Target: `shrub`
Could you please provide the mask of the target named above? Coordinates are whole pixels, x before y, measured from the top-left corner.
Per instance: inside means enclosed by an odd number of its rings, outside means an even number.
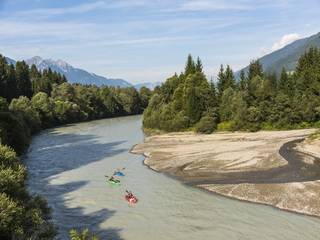
[[[15,237],[24,235],[23,234],[23,229],[21,226],[21,220],[23,216],[23,208],[20,207],[16,202],[9,198],[6,194],[2,193],[0,193],[0,239],[16,239]]]
[[[235,122],[233,121],[224,121],[220,123],[219,123],[217,127],[218,131],[234,131],[235,129]]]
[[[90,233],[88,229],[82,230],[84,231],[79,232],[73,229],[72,229],[69,234],[71,240],[98,240],[100,239],[96,236]]]
[[[28,127],[21,115],[18,114],[16,115],[10,112],[0,112],[0,134],[1,144],[11,146],[18,154],[22,154],[23,152],[27,147],[30,141],[31,137],[30,129]]]
[[[214,118],[210,116],[205,116],[200,119],[200,120],[195,126],[195,128],[196,132],[200,133],[204,133],[209,134],[213,132],[217,127],[217,125]]]

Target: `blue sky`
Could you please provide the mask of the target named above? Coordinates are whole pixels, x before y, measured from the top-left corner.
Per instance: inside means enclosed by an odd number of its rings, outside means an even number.
[[[62,59],[77,67],[108,77],[120,77],[135,83],[149,81],[162,81],[174,73],[182,71],[188,53],[201,58],[203,62],[205,71],[208,76],[214,76],[218,70],[220,64],[230,64],[235,71],[248,64],[250,60],[261,56],[279,48],[291,41],[314,34],[320,31],[319,27],[320,19],[320,0],[155,0],[87,0],[0,0],[0,53],[15,59],[29,58],[38,55],[44,58]]]

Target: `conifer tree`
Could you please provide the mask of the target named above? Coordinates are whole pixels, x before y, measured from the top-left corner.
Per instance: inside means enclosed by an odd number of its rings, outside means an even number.
[[[20,95],[28,97],[31,97],[32,95],[32,87],[29,74],[29,68],[27,64],[23,61],[18,61],[16,64],[16,77],[17,87],[19,94]]]
[[[203,66],[201,61],[199,57],[198,56],[195,68],[196,72],[198,72],[202,73],[203,71]]]
[[[188,56],[186,65],[185,70],[185,74],[186,78],[189,74],[194,74],[196,71],[196,69],[194,61],[190,53]]]
[[[254,60],[250,62],[248,76],[249,81],[255,77],[257,76],[262,77],[263,77],[263,70],[262,65],[261,65],[259,60]]]

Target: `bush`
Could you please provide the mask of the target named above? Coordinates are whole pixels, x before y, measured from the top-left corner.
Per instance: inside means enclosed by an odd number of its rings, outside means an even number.
[[[98,240],[100,239],[96,236],[90,233],[88,229],[82,230],[84,231],[79,232],[73,229],[73,230],[70,231],[69,235],[71,240]]]
[[[2,97],[0,97],[0,111],[8,111],[8,103],[6,99]]]
[[[14,237],[22,236],[24,232],[23,233],[23,229],[21,226],[21,219],[23,216],[23,210],[16,202],[9,198],[6,194],[2,193],[0,193],[0,239],[17,239]]]
[[[10,112],[0,112],[0,134],[1,144],[11,146],[18,154],[22,154],[24,150],[26,150],[27,147],[30,141],[31,137],[30,129],[29,129],[22,116],[18,114],[16,115]]]
[[[210,116],[205,116],[200,119],[200,120],[195,126],[195,128],[196,132],[201,133],[211,134],[215,129],[216,131],[217,125],[214,118]]]
[[[18,158],[14,150],[10,147],[2,145],[0,145],[0,165],[4,166],[5,167],[16,167],[20,163]]]
[[[320,128],[320,121],[318,121],[314,123],[313,126],[314,127],[316,128]]]
[[[218,131],[234,131],[235,129],[235,122],[233,121],[224,121],[220,123],[219,123],[217,127]]]

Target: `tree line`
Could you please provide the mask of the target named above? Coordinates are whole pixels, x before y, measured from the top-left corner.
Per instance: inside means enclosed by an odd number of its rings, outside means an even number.
[[[103,118],[140,114],[146,107],[152,92],[146,88],[141,88],[139,92],[134,88],[124,88],[87,86],[76,84],[69,84],[64,76],[49,69],[40,71],[34,65],[30,67],[23,61],[13,65],[7,63],[4,57],[0,55],[0,239],[53,239],[56,234],[56,230],[51,221],[50,211],[45,200],[38,196],[32,196],[27,192],[25,182],[27,178],[27,171],[17,155],[22,154],[28,146],[32,135],[42,129],[64,124]],[[72,237],[76,239],[77,232],[73,232]]]
[[[216,130],[243,130],[256,131],[262,129],[270,130],[275,129],[284,129],[303,128],[315,126],[320,126],[320,50],[316,48],[310,48],[300,57],[295,72],[288,72],[284,68],[280,76],[264,72],[259,60],[251,61],[248,72],[241,71],[239,78],[237,80],[234,73],[229,65],[225,66],[221,65],[216,83],[208,80],[203,72],[201,59],[194,60],[189,54],[184,72],[172,76],[161,86],[155,89],[152,97],[143,115],[143,124],[145,128],[173,131],[194,130],[198,132],[210,133]]]

